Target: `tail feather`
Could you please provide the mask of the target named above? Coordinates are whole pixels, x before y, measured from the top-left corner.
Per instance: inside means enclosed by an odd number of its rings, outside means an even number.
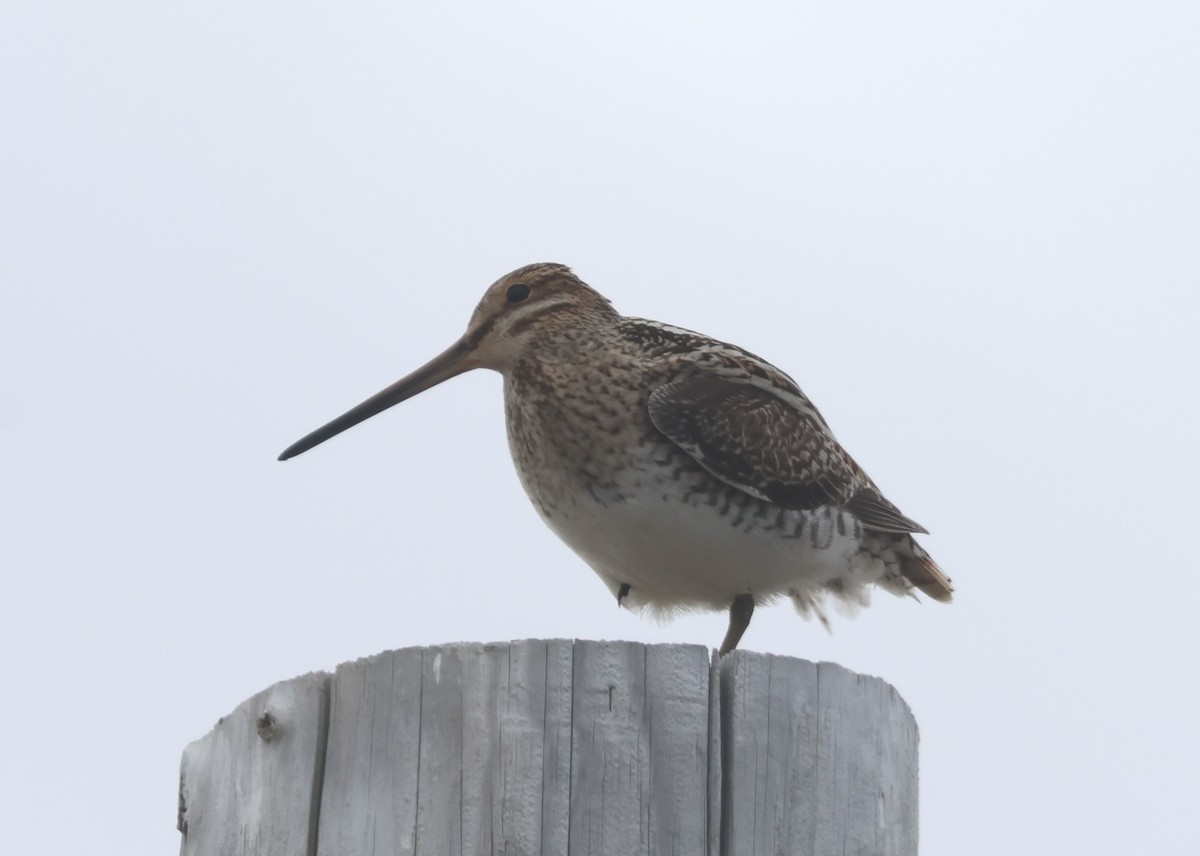
[[[904,577],[927,596],[939,602],[948,603],[952,601],[954,588],[951,579],[945,574],[931,557],[918,547],[912,557],[905,557],[901,565],[901,571]]]

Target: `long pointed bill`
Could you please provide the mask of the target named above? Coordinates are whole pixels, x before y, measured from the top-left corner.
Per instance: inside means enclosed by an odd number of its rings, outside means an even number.
[[[283,451],[278,460],[283,461],[305,452],[357,424],[442,382],[476,367],[475,363],[468,358],[473,348],[465,337],[412,373],[368,399],[344,414],[306,436]]]

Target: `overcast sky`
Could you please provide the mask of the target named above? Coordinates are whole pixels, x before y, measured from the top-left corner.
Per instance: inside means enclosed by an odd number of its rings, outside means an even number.
[[[12,855],[173,853],[179,752],[243,699],[276,681],[390,648],[464,640],[569,637],[718,644],[725,616],[692,616],[662,627],[618,608],[597,577],[541,524],[515,478],[505,445],[499,377],[478,371],[438,388],[285,465],[274,460],[283,447],[436,354],[458,336],[487,284],[528,261],[565,261],[624,312],[700,330],[758,352],[794,376],[890,499],[933,533],[922,541],[958,585],[953,607],[876,595],[874,607],[826,632],[782,605],[757,613],[742,647],[842,664],[894,683],[920,721],[922,855],[1199,853],[1197,439],[1200,435],[1200,8],[1193,2],[815,3],[10,3],[0,26],[0,528],[0,644],[6,673],[0,715],[0,840]]]

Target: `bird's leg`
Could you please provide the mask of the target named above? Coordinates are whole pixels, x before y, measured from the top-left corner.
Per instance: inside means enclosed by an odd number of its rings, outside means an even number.
[[[617,596],[618,603],[618,607],[621,607],[623,599],[629,594],[631,587],[629,583],[621,583]]]
[[[746,593],[735,596],[729,610],[730,619],[727,632],[718,654],[722,656],[735,649],[749,625],[755,606],[753,595]]]

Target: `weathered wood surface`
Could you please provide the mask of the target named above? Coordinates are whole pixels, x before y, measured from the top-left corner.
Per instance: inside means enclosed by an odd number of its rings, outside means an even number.
[[[249,856],[286,856],[312,854],[325,752],[329,677],[316,672],[275,685],[252,697],[219,721],[207,736],[186,746],[181,764],[178,827],[182,835],[182,856]]]
[[[721,662],[722,715],[725,721],[722,766],[724,780],[722,853],[750,856],[773,854],[917,854],[917,726],[908,707],[892,687],[880,679],[858,675],[838,665],[735,651]]]
[[[912,856],[917,852],[917,730],[907,706],[887,683],[831,665],[738,651],[715,663],[701,646],[533,640],[493,645],[465,644],[393,651],[340,666],[333,675],[310,675],[277,685],[249,700],[183,753],[180,794],[181,853],[191,856],[238,854],[372,854],[542,856],[861,854]]]

